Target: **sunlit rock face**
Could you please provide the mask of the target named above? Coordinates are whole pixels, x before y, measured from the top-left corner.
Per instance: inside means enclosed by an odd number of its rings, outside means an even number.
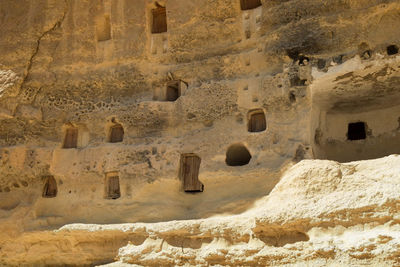
[[[311,173],[304,174],[304,180],[313,177],[314,160],[326,159],[345,164],[354,161],[374,159],[400,153],[400,21],[398,0],[330,0],[199,0],[195,1],[109,0],[1,0],[0,8],[0,247],[18,237],[23,244],[36,240],[49,240],[50,231],[70,223],[96,224],[153,223],[175,220],[195,220],[224,215],[238,216],[254,208],[258,200],[269,196],[288,169],[297,162],[308,165]],[[177,228],[165,236],[140,230],[140,236],[112,230],[102,239],[94,228],[92,252],[102,248],[95,258],[89,248],[85,257],[61,257],[53,262],[45,255],[24,259],[30,252],[16,252],[14,259],[0,249],[0,264],[97,264],[110,262],[117,254],[118,248],[134,242],[119,253],[119,261],[145,265],[186,264],[175,260],[175,248],[181,249],[179,242],[189,242],[193,261],[187,264],[230,264],[219,259],[222,255],[208,255],[201,245],[229,247],[229,232],[224,235],[225,241],[218,241],[218,235],[207,234],[202,230],[187,241]],[[287,214],[273,223],[278,232],[286,228],[278,242],[274,234],[259,234],[269,227],[244,223],[243,229],[254,229],[238,241],[264,247],[282,247],[292,242],[307,242],[327,227],[338,227],[335,221],[319,225],[319,230],[304,226],[283,227]],[[162,248],[171,260],[157,262],[158,254],[148,255],[150,260],[136,256],[153,246]],[[340,252],[333,255],[327,247],[313,244],[307,250],[340,261]],[[243,257],[234,265],[274,264]],[[303,190],[305,195],[322,190],[323,184],[318,183]],[[351,223],[339,227],[354,227],[365,222],[348,219]],[[82,249],[77,245],[65,249],[60,255]],[[65,230],[57,233],[56,240],[65,240]],[[386,177],[384,163],[376,175]],[[277,260],[283,265],[290,256],[286,254]],[[115,235],[115,242],[102,246]],[[369,257],[356,256],[368,263]],[[30,231],[43,231],[32,237]],[[219,221],[211,221],[220,230]],[[330,229],[326,235],[338,233]],[[392,216],[395,210],[386,211]]]

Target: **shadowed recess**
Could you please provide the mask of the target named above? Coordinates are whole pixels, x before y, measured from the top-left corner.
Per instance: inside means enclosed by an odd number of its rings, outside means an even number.
[[[247,165],[250,161],[252,156],[251,155],[247,148],[242,144],[232,144],[228,149],[226,153],[226,164],[229,166],[240,166]]]

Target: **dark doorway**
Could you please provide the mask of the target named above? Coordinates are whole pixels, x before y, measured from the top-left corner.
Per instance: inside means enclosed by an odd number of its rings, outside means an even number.
[[[177,81],[170,81],[167,83],[166,100],[171,102],[175,101],[179,98],[181,93],[181,89],[180,86],[181,82],[179,80]]]
[[[58,191],[57,189],[57,185],[56,181],[53,176],[48,176],[46,177],[45,178],[45,182],[42,194],[42,197],[47,198],[51,198],[56,197]]]
[[[256,8],[260,6],[261,6],[261,1],[259,0],[240,0],[241,8],[241,10],[247,10]]]
[[[248,150],[244,145],[240,144],[234,144],[229,147],[226,153],[226,164],[230,166],[240,166],[247,165],[250,161],[252,156]]]
[[[71,127],[66,129],[65,134],[63,146],[63,148],[77,148],[78,134],[78,128],[74,127]]]
[[[387,54],[389,55],[393,55],[398,53],[399,49],[396,45],[391,45],[387,47]]]
[[[166,8],[164,7],[157,7],[156,9],[152,9],[152,33],[160,33],[167,32],[167,27],[166,12]]]
[[[183,188],[185,192],[203,192],[205,186],[200,182],[198,178],[200,165],[201,161],[201,158],[195,154],[189,153],[191,154],[181,154],[180,162],[179,177],[183,184]]]
[[[364,122],[358,122],[354,123],[349,123],[348,126],[348,132],[347,134],[348,140],[359,140],[366,139],[366,126]]]
[[[113,124],[115,125],[111,126],[109,136],[109,142],[112,143],[122,142],[124,137],[124,130],[121,124]]]
[[[260,132],[266,130],[266,121],[264,113],[262,110],[258,110],[256,111],[250,111],[249,116],[248,127],[248,131],[251,132]]]
[[[117,199],[121,196],[120,191],[119,176],[115,173],[111,173],[113,174],[107,174],[106,177],[105,190],[106,198],[109,199]]]

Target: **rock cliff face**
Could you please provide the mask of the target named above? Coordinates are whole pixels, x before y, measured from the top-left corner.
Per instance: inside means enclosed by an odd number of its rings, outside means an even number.
[[[269,195],[257,201],[251,209],[239,215],[219,216],[204,219],[151,223],[99,225],[91,224],[75,224],[67,225],[56,231],[29,232],[16,236],[2,239],[0,255],[3,264],[16,265],[27,263],[35,265],[91,265],[112,262],[114,258],[119,261],[106,266],[125,266],[125,264],[137,264],[144,266],[267,266],[275,265],[350,266],[368,265],[379,266],[394,266],[400,263],[399,205],[400,193],[400,156],[394,155],[380,159],[354,162],[341,164],[333,161],[313,160],[304,160],[288,170]]]
[[[375,161],[361,161],[400,153],[400,26],[400,3],[396,0],[195,0],[113,0],[1,0],[0,8],[0,262],[7,264],[97,264],[110,262],[117,254],[117,249],[132,241],[118,253],[119,263],[139,263],[144,265],[215,264],[239,265],[278,264],[348,264],[381,263],[397,264],[397,225],[395,156]],[[137,222],[154,224],[95,226],[91,224],[119,224]],[[58,233],[50,231],[71,223],[89,224],[63,227]],[[365,188],[363,198],[354,199],[361,188]],[[181,222],[159,223],[172,220],[186,220]],[[301,162],[293,169],[287,171],[295,162]],[[381,237],[381,231],[388,231],[387,237]],[[383,198],[390,190],[390,201]]]

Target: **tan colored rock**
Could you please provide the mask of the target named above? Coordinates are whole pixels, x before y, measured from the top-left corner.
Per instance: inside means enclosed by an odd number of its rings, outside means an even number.
[[[400,153],[400,27],[399,0],[293,0],[289,1],[263,0],[245,3],[240,0],[134,0],[17,0],[1,0],[0,8],[0,263],[11,265],[89,265],[110,263],[121,246],[117,264],[138,263],[145,265],[302,265],[368,264],[372,265],[397,264],[397,203],[395,176],[397,156],[372,161],[360,162]],[[180,159],[185,155],[196,155],[198,163],[189,163]],[[74,223],[82,224],[65,227],[56,233],[52,230]],[[289,170],[281,180],[282,174],[298,161],[297,167]],[[195,187],[184,186],[189,177]],[[354,235],[354,242],[345,240]]]
[[[398,216],[400,156],[395,155],[380,159],[341,164],[331,161],[304,160],[287,171],[272,192],[267,196],[259,200],[253,208],[239,215],[219,216],[206,219],[152,223],[121,224],[107,225],[75,224],[67,225],[54,232],[47,231],[24,234],[10,238],[2,238],[0,257],[5,264],[19,264],[26,260],[33,264],[74,264],[78,265],[111,261],[115,257],[120,261],[109,266],[121,266],[125,263],[147,266],[166,266],[187,265],[191,266],[228,265],[240,266],[245,265],[263,266],[270,265],[310,265],[317,266],[358,265],[391,266],[398,263],[398,249],[400,242]],[[118,246],[123,246],[119,251],[117,256]]]

